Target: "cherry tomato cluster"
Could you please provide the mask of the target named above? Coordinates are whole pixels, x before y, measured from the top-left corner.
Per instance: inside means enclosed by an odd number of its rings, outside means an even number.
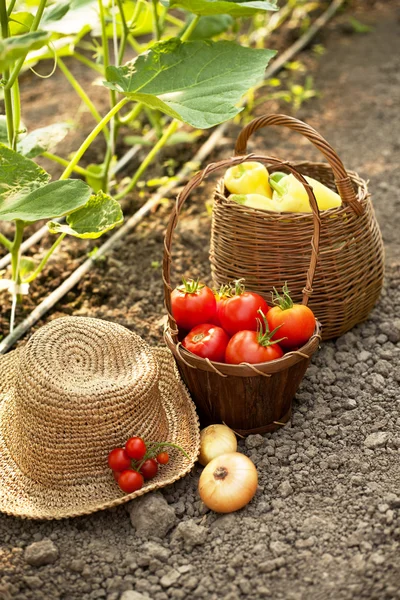
[[[183,285],[176,288],[171,295],[172,313],[179,329],[179,339],[187,350],[201,357],[217,362],[232,364],[248,363],[253,364],[271,361],[282,357],[285,351],[290,351],[298,348],[305,344],[313,334],[315,327],[315,316],[309,308],[301,304],[294,304],[291,298],[286,283],[280,295],[275,289],[272,298],[274,306],[270,307],[260,295],[246,290],[242,280],[238,280],[231,285],[223,286],[219,292],[215,293],[208,287],[198,281],[190,280],[183,280]]]
[[[122,491],[129,493],[134,492],[142,488],[145,480],[151,479],[157,475],[158,471],[159,465],[167,464],[169,460],[169,453],[161,449],[166,446],[175,446],[166,442],[146,445],[143,439],[139,437],[132,437],[127,440],[124,448],[116,448],[111,451],[108,456],[108,465],[112,469],[114,477]]]

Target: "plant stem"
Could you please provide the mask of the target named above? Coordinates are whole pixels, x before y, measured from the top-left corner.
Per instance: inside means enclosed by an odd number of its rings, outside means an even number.
[[[15,136],[14,129],[14,125],[12,103],[12,98],[10,89],[6,89],[6,87],[3,88],[4,94],[4,101],[6,117],[7,124],[8,142],[9,147],[12,148]],[[9,75],[9,69],[4,69],[4,77],[7,79]]]
[[[85,104],[96,121],[100,122],[102,118],[100,114],[86,93],[62,60],[60,57],[57,61],[60,69],[77,94]],[[109,132],[107,128],[103,129],[103,133],[107,141],[109,140]]]
[[[73,57],[93,70],[97,72],[102,75],[103,75],[103,71],[102,67],[93,61],[92,61],[83,55],[76,51],[73,53]]]
[[[12,89],[12,96],[13,116],[13,120],[14,132],[12,148],[14,150],[16,150],[18,139],[18,134],[20,129],[21,113],[21,108],[18,77],[13,84]]]
[[[25,61],[28,52],[26,52],[25,55],[18,60],[13,69],[5,87],[5,89],[11,89],[11,88],[19,74],[20,71]],[[30,28],[30,32],[34,32],[38,29],[47,1],[48,0],[40,0],[40,3],[34,19]]]
[[[42,152],[42,156],[65,167],[69,167],[69,161],[63,158],[48,152]],[[73,171],[85,177],[89,177],[97,179],[101,179],[103,175],[94,173],[88,170],[78,166],[75,166]]]
[[[60,244],[67,234],[62,232],[57,239],[51,247],[47,252],[34,272],[22,281],[22,283],[31,283],[41,272],[45,266],[48,261],[50,257],[56,249]]]
[[[0,242],[10,253],[12,246],[12,242],[5,237],[1,232],[0,235]]]
[[[191,21],[181,36],[179,36],[182,41],[187,41],[190,37],[190,36],[196,27],[200,19],[200,15],[196,15]]]
[[[116,132],[115,127],[115,122],[113,116],[110,119],[110,135],[107,141],[107,151],[104,163],[103,172],[103,186],[105,192],[108,188],[108,172],[112,157],[114,153]],[[105,16],[103,5],[103,0],[98,1],[101,26],[103,54],[103,67],[104,71],[103,74],[106,79],[106,70],[110,64],[110,60]],[[116,91],[109,89],[110,101],[111,110],[116,104]]]
[[[16,0],[11,0],[10,4],[7,10],[8,17],[9,16],[10,16],[13,10],[16,3]]]
[[[119,117],[119,121],[121,124],[125,124],[131,121],[132,121],[139,115],[143,108],[143,104],[142,103],[138,103],[133,107],[131,111],[129,111],[126,115]]]
[[[141,176],[145,171],[150,164],[158,153],[163,147],[166,143],[172,134],[178,129],[179,123],[177,120],[173,120],[165,131],[163,135],[154,146],[142,162],[139,167],[136,171],[127,187],[114,197],[116,200],[120,200],[128,193],[132,190]]]
[[[66,179],[69,177],[83,155],[97,136],[104,128],[111,119],[123,106],[129,102],[129,98],[124,98],[116,104],[98,124],[87,137],[75,154],[68,166],[60,177],[59,179],[62,180]]]
[[[118,57],[118,64],[119,66],[122,62],[125,51],[126,46],[127,38],[129,31],[128,25],[126,21],[122,0],[116,0],[118,8],[121,18],[123,30],[120,42]],[[135,9],[135,11],[137,7],[137,3]]]
[[[165,15],[165,20],[171,23],[172,24],[177,26],[181,28],[185,25],[184,21],[172,15],[167,12],[166,17]]]
[[[14,140],[14,126],[11,91],[6,86],[3,86],[4,92],[4,98],[5,110],[7,125],[8,145],[12,148]],[[3,39],[5,39],[9,36],[7,8],[5,0],[0,0],[0,14],[1,34]],[[9,68],[4,69],[3,76],[6,81],[8,81],[10,74]]]
[[[157,9],[158,5],[158,0],[152,0],[153,15],[154,27],[154,39],[158,42],[161,38],[162,33],[161,32],[160,22],[159,21]]]
[[[15,233],[13,242],[10,249],[11,256],[12,276],[13,281],[18,284],[21,280],[19,271],[20,255],[20,250],[23,236],[24,228],[24,223],[20,220],[15,220]],[[11,314],[10,323],[10,332],[12,332],[14,325],[16,304],[22,302],[22,297],[19,293],[18,295],[13,294],[12,310]]]

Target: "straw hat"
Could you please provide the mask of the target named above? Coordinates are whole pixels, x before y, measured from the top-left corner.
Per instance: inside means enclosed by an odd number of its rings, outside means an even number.
[[[0,357],[0,512],[35,519],[56,519],[86,514],[121,504],[135,497],[170,484],[189,472],[198,456],[199,448],[199,426],[195,408],[177,372],[173,358],[168,349],[151,349],[139,336],[119,325],[96,319],[79,317],[67,317],[54,320],[37,331],[23,348]],[[119,488],[107,464],[108,453],[115,447],[120,447],[133,435],[141,436],[146,441],[168,441],[183,447],[190,457],[190,462],[180,451],[171,449],[169,463],[160,467],[157,477],[147,481],[142,489],[126,496]]]

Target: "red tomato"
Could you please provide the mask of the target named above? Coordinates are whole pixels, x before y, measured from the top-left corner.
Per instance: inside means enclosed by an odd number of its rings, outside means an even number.
[[[108,456],[108,464],[110,468],[114,471],[122,471],[131,468],[131,460],[123,448],[116,448],[110,452]]]
[[[145,455],[146,451],[146,445],[142,438],[138,437],[129,438],[125,445],[125,451],[128,456],[132,459],[141,461]]]
[[[291,298],[286,282],[280,295],[274,288],[274,302],[275,306],[268,312],[267,319],[270,330],[279,327],[278,331],[273,335],[272,339],[284,338],[279,343],[284,348],[289,350],[302,346],[309,340],[313,333],[315,328],[315,317],[312,311],[306,306],[299,304],[294,304]]]
[[[228,334],[232,335],[240,331],[246,330],[257,331],[257,321],[260,317],[258,310],[260,309],[265,314],[267,314],[269,307],[264,299],[259,295],[253,292],[243,292],[232,296],[226,299],[221,305],[219,312],[219,317],[222,327]]]
[[[219,362],[223,362],[227,345],[229,341],[229,337],[222,328],[210,323],[195,326],[184,339],[182,345],[189,351],[203,358],[207,358],[213,361]]]
[[[270,329],[272,330],[279,326],[279,329],[271,339],[283,338],[280,342],[281,346],[286,349],[293,349],[296,347],[300,347],[308,341],[314,332],[315,326],[315,317],[312,311],[306,306],[299,304],[293,304],[292,307],[282,310],[279,305],[274,307],[267,313],[267,318]]]
[[[238,364],[245,362],[252,364],[267,362],[283,357],[283,351],[277,343],[262,345],[259,340],[259,332],[246,330],[236,333],[230,340],[226,349],[225,358],[226,363],[231,364]]]
[[[191,280],[184,281],[184,285],[178,287],[172,292],[171,297],[172,314],[179,328],[189,330],[199,324],[212,322],[215,316],[216,308],[216,301],[212,290],[206,286],[196,281]]]
[[[167,464],[169,461],[169,454],[166,452],[160,452],[156,457],[157,462],[160,464]]]
[[[158,465],[155,459],[147,459],[142,465],[140,468],[140,471],[143,476],[145,480],[150,479],[152,479],[157,474],[158,470]]]
[[[132,469],[122,471],[118,480],[118,484],[122,491],[127,493],[131,493],[141,489],[144,483],[144,479],[142,475],[136,471]]]
[[[119,476],[120,478],[121,472],[119,471],[113,471],[113,476],[116,482],[117,481],[118,483]]]

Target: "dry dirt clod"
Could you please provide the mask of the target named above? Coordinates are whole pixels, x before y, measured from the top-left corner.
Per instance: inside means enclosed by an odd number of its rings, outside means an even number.
[[[49,539],[43,539],[43,540],[30,544],[26,549],[24,555],[25,561],[32,566],[37,567],[54,563],[58,559],[59,553],[58,549],[53,542]]]

